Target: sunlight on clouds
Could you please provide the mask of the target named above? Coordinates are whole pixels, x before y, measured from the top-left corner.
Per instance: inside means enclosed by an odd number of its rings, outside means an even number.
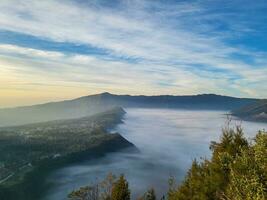
[[[125,93],[138,94],[146,93],[147,94],[160,94],[165,92],[166,88],[159,85],[155,89],[154,85],[157,85],[157,81],[176,81],[173,86],[168,88],[168,93],[175,94],[177,91],[186,94],[194,92],[194,88],[187,87],[188,80],[196,81],[198,77],[194,77],[188,72],[186,73],[180,70],[165,72],[165,75],[154,73],[147,74],[143,72],[142,66],[138,66],[138,68],[134,69],[135,66],[130,66],[126,63],[116,62],[112,62],[94,59],[87,59],[83,56],[81,57],[76,55],[72,56],[61,56],[56,59],[49,56],[42,60],[40,60],[40,54],[30,54],[25,58],[16,58],[0,56],[0,73],[1,93],[4,97],[10,91],[19,96],[28,94],[27,98],[35,100],[39,98],[48,99],[49,95],[53,97],[52,99],[73,98],[78,96],[92,94],[94,93],[108,91],[121,94]],[[14,55],[19,48],[19,52],[32,52],[22,48],[13,47],[8,49],[9,54],[12,48]],[[44,70],[48,64],[52,70]],[[50,55],[50,51],[41,56],[42,59],[44,55]],[[168,74],[168,80],[166,80],[166,73]],[[176,85],[181,85],[182,87],[177,88]],[[18,105],[23,104],[21,101]],[[82,61],[77,58],[82,58]],[[58,68],[53,67],[54,65]]]
[[[14,54],[30,52],[25,58],[0,57],[0,66],[1,88],[2,94],[6,94],[7,89],[17,94],[24,95],[29,94],[27,98],[32,99],[49,99],[49,96],[54,97],[51,99],[73,98],[78,96],[92,94],[94,93],[108,91],[120,94],[127,93],[136,94],[140,94],[144,93],[153,95],[165,93],[172,94],[178,94],[176,93],[187,94],[196,93],[207,88],[206,91],[211,93],[218,89],[222,94],[226,93],[225,88],[215,87],[219,84],[226,84],[221,80],[203,79],[193,73],[176,68],[169,68],[164,70],[163,74],[154,69],[161,67],[153,65],[153,67],[148,65],[142,66],[142,63],[137,67],[128,63],[104,61],[89,57],[78,55],[68,56],[61,54],[58,56],[50,56],[53,52],[46,52],[41,54],[31,53],[35,50],[30,50],[20,47],[12,47],[7,50],[8,53]],[[149,66],[155,72],[144,73],[144,69],[148,69]],[[4,55],[4,48],[1,48]],[[158,84],[158,81],[165,84]],[[166,90],[166,83],[169,84]],[[47,70],[47,66],[52,70]],[[46,57],[43,55],[49,55]]]
[[[2,53],[6,53],[8,54],[16,52],[14,53],[18,54],[28,56],[28,55],[35,56],[37,57],[50,59],[63,57],[63,54],[59,52],[51,52],[39,50],[29,48],[25,48],[17,46],[12,45],[0,44],[0,52]]]
[[[81,4],[75,1],[61,1],[55,0],[39,1],[29,0],[25,1],[9,0],[2,0],[0,4],[0,29],[33,36],[40,39],[48,41],[56,46],[58,42],[89,46],[96,54],[82,53],[75,50],[66,52],[64,48],[56,51],[47,50],[40,45],[40,48],[32,47],[30,41],[25,45],[0,43],[0,84],[1,100],[6,99],[1,105],[9,105],[8,99],[12,99],[12,94],[21,98],[17,105],[28,104],[26,98],[31,102],[41,102],[51,100],[74,97],[107,91],[119,94],[145,94],[149,95],[166,94],[179,94],[216,93],[244,97],[266,97],[267,85],[263,84],[267,78],[267,51],[252,50],[243,46],[231,45],[226,39],[250,33],[254,26],[247,17],[245,12],[239,13],[224,13],[219,9],[215,9],[206,2],[189,2],[164,3],[160,1],[123,1],[111,7],[100,5],[98,1],[88,2]],[[225,25],[228,29],[218,29],[219,25]],[[235,3],[224,4],[226,9]],[[249,62],[241,58],[248,58]],[[9,104],[16,105],[15,101]],[[252,6],[250,9],[258,9]],[[232,16],[238,17],[238,21]],[[106,54],[101,54],[102,50]]]

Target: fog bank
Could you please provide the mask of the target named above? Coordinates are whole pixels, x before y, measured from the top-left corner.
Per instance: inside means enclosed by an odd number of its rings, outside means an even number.
[[[58,170],[49,177],[47,181],[55,185],[44,199],[53,200],[65,199],[68,193],[74,189],[87,184],[101,180],[110,172],[118,175],[122,173],[126,176],[130,184],[132,195],[135,198],[141,195],[147,188],[154,187],[159,195],[164,194],[168,187],[168,177],[175,176],[178,182],[182,180],[191,163],[194,158],[206,157],[210,157],[209,145],[211,140],[218,140],[226,120],[225,112],[219,111],[195,111],[181,110],[159,109],[127,109],[123,124],[118,125],[115,131],[119,132],[127,139],[138,147],[141,153],[132,154],[127,152],[113,153],[109,154],[100,159],[88,161]],[[267,124],[251,122],[241,122],[247,137],[253,137],[259,129],[267,128]],[[240,124],[240,120],[233,120],[232,124]]]

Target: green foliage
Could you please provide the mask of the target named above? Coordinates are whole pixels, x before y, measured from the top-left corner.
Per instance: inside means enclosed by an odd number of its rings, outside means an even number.
[[[72,191],[67,197],[71,200],[130,200],[130,191],[128,187],[128,183],[124,177],[125,176],[121,175],[118,180],[112,173],[109,173],[105,179],[102,182],[98,183],[88,186],[82,187],[77,190]]]
[[[173,179],[170,180],[170,188],[168,194],[168,199],[171,200],[249,200],[263,200],[267,198],[267,134],[264,132],[259,132],[255,138],[255,142],[251,144],[244,138],[242,129],[238,127],[235,129],[229,128],[223,129],[223,133],[219,143],[213,142],[210,147],[212,151],[212,156],[211,160],[204,160],[200,163],[195,160],[192,165],[183,183],[178,188],[174,183]]]
[[[245,149],[242,152],[230,165],[230,180],[229,185],[226,192],[225,199],[238,200],[262,200],[267,198],[267,133],[259,132],[255,139],[255,144],[251,148]]]
[[[68,196],[69,199],[72,200],[98,200],[99,198],[98,185],[93,185],[95,186],[90,186],[82,187],[78,190],[71,192]]]
[[[72,191],[68,196],[69,199],[72,200],[111,200],[112,190],[113,186],[114,187],[116,179],[116,176],[111,173],[109,173],[105,179],[102,182],[98,183],[88,186],[82,187],[77,190]]]
[[[248,142],[243,135],[243,131],[239,126],[234,129],[228,127],[224,129],[219,142],[212,142],[210,148],[212,151],[212,157],[210,160],[204,159],[200,162],[195,159],[184,180],[178,187],[174,178],[169,178],[169,190],[167,196],[167,200],[263,200],[267,199],[267,133],[261,130],[256,136],[253,142]],[[111,174],[110,174],[100,188],[92,190],[90,187],[81,188],[79,192],[74,193],[76,197],[83,196],[84,192],[90,194],[94,191],[99,192],[99,198],[95,200],[130,200],[130,191],[128,187],[128,183],[122,174],[118,180]],[[154,189],[150,189],[138,200],[156,200],[156,197]],[[83,199],[76,198],[75,200],[81,200]],[[165,197],[160,198],[165,200]]]
[[[142,198],[137,199],[139,200],[156,200],[156,197],[155,190],[152,188],[150,189],[144,194]]]
[[[127,180],[125,179],[123,175],[121,175],[119,179],[119,180],[116,181],[112,189],[111,198],[111,200],[130,200],[130,191],[129,189]]]
[[[98,157],[103,156],[104,153],[118,150],[124,148],[134,146],[117,133],[111,134],[107,134],[106,130],[119,123],[124,112],[122,109],[118,108],[103,113],[99,113],[93,116],[84,117],[76,119],[59,120],[11,127],[0,127],[0,199],[10,200],[17,199],[24,199],[28,200],[33,199],[39,199],[47,190],[50,185],[44,182],[47,175],[52,171],[67,164]]]
[[[101,191],[100,195],[100,199],[105,200],[111,200],[111,197],[112,189],[114,185],[116,180],[116,176],[111,173],[109,173],[106,178],[105,180],[100,183]]]

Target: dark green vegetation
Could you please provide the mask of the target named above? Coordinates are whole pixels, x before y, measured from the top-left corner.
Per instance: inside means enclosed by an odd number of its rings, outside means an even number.
[[[115,95],[108,93],[104,93],[100,94],[87,96],[72,100],[24,107],[3,109],[0,109],[0,126],[18,125],[53,120],[73,118],[77,118],[92,115],[96,113],[104,111],[115,106],[128,107],[138,107],[161,108],[172,108],[195,109],[205,109],[228,110],[232,110],[248,104],[255,103],[258,99],[238,98],[209,94],[190,96],[173,96],[169,95],[153,96],[141,96],[119,95]]]
[[[111,191],[111,198],[109,199],[114,200],[130,200],[130,192],[129,188],[128,183],[122,174],[116,182],[115,182]]]
[[[267,133],[262,131],[257,134],[253,141],[248,141],[243,135],[242,128],[238,127],[235,129],[229,128],[225,128],[219,142],[212,142],[210,148],[212,152],[212,158],[209,160],[205,159],[200,162],[194,161],[184,180],[180,185],[176,185],[174,179],[170,178],[169,184],[171,185],[165,199],[164,195],[161,199],[176,200],[266,200],[267,198]],[[120,195],[129,193],[128,184],[122,175],[118,180],[114,182],[114,179],[107,178],[107,180],[111,180],[107,187],[104,184],[104,188],[108,188],[108,190],[98,190],[98,195],[94,196],[94,200],[106,200],[113,199],[114,191]],[[82,188],[72,193],[69,199],[76,200],[85,200],[97,186],[93,186],[86,189]],[[156,198],[154,190],[152,189],[146,192],[139,200],[155,200]],[[75,198],[82,190],[84,195],[82,198]],[[125,200],[129,199],[127,195],[124,199],[119,196],[115,200]],[[102,195],[102,191],[110,191],[103,196]]]
[[[121,119],[125,112],[120,108],[113,109],[90,117],[85,117],[77,119],[67,120],[61,120],[27,125],[12,127],[5,127],[0,129],[0,197],[6,199],[37,199],[46,186],[42,182],[44,177],[55,168],[84,159],[101,156],[105,153],[129,147],[133,147],[133,145],[118,134],[111,134],[107,133],[107,129],[111,128],[115,125],[121,122]]]
[[[169,192],[169,200],[195,200],[258,200],[263,200],[267,198],[267,132],[259,132],[256,136],[254,141],[250,143],[249,141],[245,139],[241,128],[237,126],[236,130],[228,128],[223,130],[220,142],[212,142],[210,148],[212,151],[212,156],[211,160],[204,160],[201,162],[194,161],[183,183],[178,188],[172,185],[172,186]]]
[[[76,190],[72,192],[68,195],[68,198],[71,200],[75,200],[80,199],[80,200],[84,199],[97,200],[100,198],[102,199],[109,200],[111,199],[111,195],[113,187],[117,180],[116,176],[111,173],[107,175],[106,179],[101,182],[90,186],[82,187],[78,190]]]
[[[239,117],[245,120],[257,121],[266,122],[267,122],[267,100],[262,100],[260,101],[255,102],[257,103],[250,104],[232,112],[233,114],[234,115]]]

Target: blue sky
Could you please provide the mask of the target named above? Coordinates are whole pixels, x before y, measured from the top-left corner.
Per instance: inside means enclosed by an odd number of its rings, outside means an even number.
[[[267,98],[267,24],[267,2],[263,0],[226,0],[180,1],[168,0],[164,1],[150,0],[121,0],[111,1],[107,0],[75,1],[48,0],[44,1],[30,0],[1,0],[0,5],[0,107],[30,104],[76,97],[106,91],[119,94],[143,94],[148,95],[167,94],[184,95],[204,93],[214,93],[242,97],[250,97]]]

